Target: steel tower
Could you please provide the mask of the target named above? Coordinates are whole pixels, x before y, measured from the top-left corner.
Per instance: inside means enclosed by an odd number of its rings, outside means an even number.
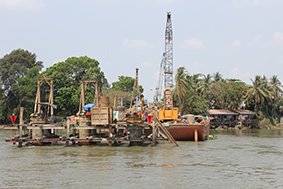
[[[164,66],[164,77],[165,81],[164,85],[165,89],[168,88],[173,89],[173,35],[171,17],[171,12],[167,12],[167,18],[165,36],[165,47]]]

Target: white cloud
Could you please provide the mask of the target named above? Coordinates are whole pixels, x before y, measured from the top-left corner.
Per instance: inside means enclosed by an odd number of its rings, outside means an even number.
[[[21,9],[34,10],[38,10],[42,8],[43,6],[43,2],[40,0],[0,0],[0,8],[17,9]]]
[[[242,47],[242,44],[240,40],[234,40],[231,45],[232,47],[233,48],[238,49]]]
[[[127,39],[123,41],[122,44],[123,46],[127,48],[138,49],[148,49],[152,48],[153,45],[148,42],[144,40],[129,40]]]
[[[184,47],[187,48],[194,50],[202,50],[206,48],[202,41],[202,40],[199,39],[195,37],[192,38],[184,41]]]

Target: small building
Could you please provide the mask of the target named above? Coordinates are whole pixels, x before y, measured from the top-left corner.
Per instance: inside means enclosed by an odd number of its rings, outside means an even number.
[[[211,109],[208,111],[210,118],[211,116],[211,127],[214,128],[221,126],[233,127],[237,125],[241,125],[252,128],[256,128],[258,125],[258,118],[255,112],[253,112],[249,110],[235,110],[231,111],[223,109]]]
[[[211,109],[209,110],[208,111],[209,115],[211,119],[211,127],[214,128],[219,127],[217,126],[222,126],[233,127],[237,125],[238,124],[238,120],[237,119],[238,113],[231,111],[223,109]]]
[[[258,117],[256,113],[249,110],[235,110],[233,111],[239,114],[238,116],[239,124],[240,125],[242,125],[246,127],[253,128],[257,128],[258,126],[259,121]]]

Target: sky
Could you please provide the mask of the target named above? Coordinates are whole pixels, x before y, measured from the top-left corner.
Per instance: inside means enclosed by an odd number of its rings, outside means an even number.
[[[264,75],[269,78],[276,74],[283,83],[283,0],[145,0],[14,0],[0,0],[0,58],[14,50],[21,48],[36,54],[39,61],[43,61],[45,69],[58,62],[63,61],[70,57],[88,56],[99,61],[101,69],[110,83],[118,80],[118,76],[122,75],[135,77],[135,69],[139,67],[139,83],[143,86],[146,99],[152,101],[158,81],[160,64],[165,47],[165,29],[167,12],[171,12],[172,16],[174,55],[174,74],[178,67],[184,66],[189,74],[212,74],[218,72],[225,78],[239,79],[249,84],[256,75]]]

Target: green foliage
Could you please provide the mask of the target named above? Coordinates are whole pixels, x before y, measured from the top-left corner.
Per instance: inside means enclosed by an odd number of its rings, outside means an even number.
[[[135,80],[134,78],[127,76],[119,76],[118,79],[118,81],[112,83],[112,91],[120,91],[124,93],[120,93],[122,96],[124,102],[124,106],[126,107],[130,107],[130,105],[133,89],[134,91]],[[144,90],[142,86],[140,84],[139,86],[139,90],[141,95],[141,97]],[[137,94],[134,94],[134,96],[137,96]]]
[[[113,89],[114,88],[110,88],[108,89],[104,89],[103,92],[104,95],[109,97],[110,103],[110,105],[114,107],[114,101],[116,97],[116,106],[120,106],[121,104],[121,99],[122,101],[122,105],[127,108],[130,107],[131,97],[131,93]]]
[[[85,80],[94,80],[98,81],[100,88],[107,87],[108,84],[103,72],[101,71],[99,66],[99,62],[94,59],[84,56],[82,57],[72,57],[62,62],[59,62],[50,67],[44,72],[43,71],[42,76],[46,76],[52,78],[54,82],[54,96],[55,98],[54,103],[59,106],[56,112],[56,115],[63,116],[75,114],[78,110],[79,105],[80,87],[81,82]],[[86,99],[92,98],[87,96]]]
[[[206,114],[208,109],[208,102],[203,98],[202,94],[204,94],[204,90],[202,89],[202,85],[206,83],[202,81],[201,74],[199,74],[191,75],[187,73],[184,67],[181,67],[177,69],[177,73],[175,78],[176,82],[175,88],[174,91],[174,98],[177,99],[176,105],[179,107],[181,113],[184,114],[188,113],[195,114]]]
[[[9,123],[9,115],[13,113],[18,114],[19,108],[21,106],[25,106],[26,110],[30,110],[32,107],[31,99],[34,94],[34,88],[33,83],[36,79],[39,72],[42,68],[42,62],[36,60],[36,55],[22,49],[18,49],[13,51],[9,54],[0,59],[0,82],[1,86],[0,93],[0,122],[5,123]]]
[[[262,119],[269,119],[269,122],[275,125],[279,122],[280,110],[280,106],[282,106],[283,105],[282,94],[282,85],[277,76],[271,76],[273,77],[269,80],[264,76],[257,76],[256,75],[255,80],[252,80],[252,84],[247,91],[245,98],[245,102],[247,103],[248,108],[252,109],[258,113]]]
[[[119,91],[128,92],[132,92],[133,90],[134,85],[135,81],[135,79],[131,77],[127,76],[119,76],[118,79],[118,81],[112,83],[112,89]]]
[[[227,81],[221,80],[223,81],[214,82],[211,84],[205,96],[208,101],[209,99],[210,107],[210,108],[221,109],[229,109],[231,110],[239,108],[240,105],[243,101],[244,94],[243,93],[247,88],[246,84],[242,82],[236,81]]]
[[[176,79],[175,77],[176,83],[174,91],[174,95],[175,103],[179,108],[183,114],[187,113],[198,114],[205,114],[207,110],[212,108],[219,109],[228,109],[233,110],[237,109],[244,104],[246,104],[246,108],[256,112],[262,120],[269,119],[268,123],[275,125],[279,122],[279,116],[283,114],[280,109],[283,105],[283,100],[282,93],[283,95],[282,85],[277,76],[272,76],[269,81],[265,76],[256,76],[254,81],[252,79],[252,85],[250,86],[236,79],[224,79],[218,72],[212,76],[210,74],[206,75],[196,74],[191,75],[187,73],[184,67],[177,68]]]
[[[33,112],[35,98],[37,87],[36,89],[37,84],[37,80],[39,75],[39,72],[41,68],[39,66],[35,66],[28,71],[24,77],[20,78],[17,84],[12,85],[12,89],[8,96],[9,100],[9,102],[13,102],[13,105],[10,107],[13,107],[12,112],[18,114],[19,114],[19,108],[24,106],[25,110],[25,118],[28,119],[31,112]]]
[[[14,50],[9,54],[5,55],[1,60],[0,58],[0,70],[4,70],[0,72],[1,82],[3,86],[5,94],[8,94],[13,84],[17,83],[19,78],[23,77],[27,73],[29,69],[34,67],[35,66],[42,68],[42,62],[40,61],[36,61],[36,55],[22,49],[17,49],[19,50]]]
[[[200,96],[196,95],[193,95],[188,101],[188,103],[189,105],[186,113],[194,114],[199,115],[197,114],[205,115],[207,114],[208,106],[208,105],[207,101]]]

